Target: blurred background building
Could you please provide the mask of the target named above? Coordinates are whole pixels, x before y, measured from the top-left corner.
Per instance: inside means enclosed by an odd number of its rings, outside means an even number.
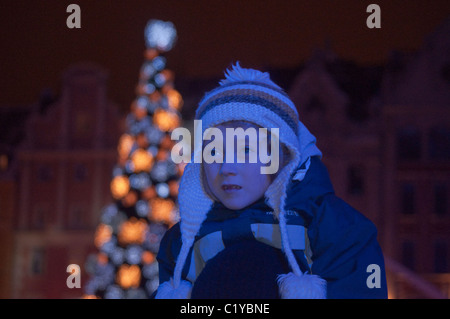
[[[11,140],[9,150],[1,155],[6,163],[2,172],[2,184],[5,189],[1,210],[6,223],[1,225],[6,228],[9,245],[2,245],[9,266],[2,277],[5,297],[22,298],[70,298],[78,295],[66,287],[66,269],[69,264],[79,264],[93,249],[93,232],[98,223],[101,208],[110,199],[106,191],[111,179],[111,172],[117,156],[116,147],[121,128],[118,107],[107,99],[107,73],[98,66],[89,64],[79,64],[71,67],[63,73],[62,89],[58,97],[50,96],[48,92],[43,92],[43,98],[16,118],[10,118],[3,126],[5,139],[9,137],[19,124],[22,138],[20,145]]]
[[[263,70],[270,72],[274,81],[284,87],[298,107],[300,118],[317,138],[337,194],[373,221],[378,228],[380,241],[386,260],[390,298],[450,298],[450,121],[450,18],[425,38],[421,47],[413,52],[392,51],[387,62],[369,66],[340,57],[329,43],[317,48],[302,64],[289,68],[267,67]],[[56,94],[44,89],[40,99],[31,105],[2,105],[0,111],[0,251],[3,261],[0,265],[0,298],[80,298],[83,291],[66,287],[66,266],[73,263],[81,266],[82,287],[88,278],[84,267],[88,255],[95,251],[94,233],[100,218],[101,208],[111,201],[109,186],[113,167],[117,159],[117,142],[124,129],[125,107],[109,100],[108,72],[99,64],[79,63],[71,66],[63,72],[61,86]],[[189,128],[197,104],[204,93],[214,87],[221,77],[178,75],[175,84],[184,101],[182,126]]]

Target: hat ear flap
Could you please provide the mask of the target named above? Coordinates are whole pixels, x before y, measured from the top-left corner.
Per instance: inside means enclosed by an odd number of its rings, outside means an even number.
[[[182,246],[176,262],[173,278],[169,281],[165,282],[158,287],[158,291],[155,298],[160,299],[185,299],[190,298],[192,284],[186,280],[182,280],[182,270],[191,247],[198,232],[213,202],[210,197],[206,194],[202,185],[201,170],[201,164],[191,162],[186,165],[182,176],[180,182],[178,198],[180,209],[181,220],[180,225]]]
[[[201,164],[199,163],[190,162],[186,165],[180,181],[179,188],[178,200],[180,208],[180,213],[181,219],[180,228],[183,242],[188,241],[193,241],[200,227],[212,205],[213,201],[205,191],[202,182]]]
[[[266,191],[265,196],[267,200],[268,205],[274,210],[274,215],[278,220],[280,211],[284,209],[284,205],[286,196],[286,192],[290,177],[293,172],[298,165],[300,159],[300,155],[295,147],[289,144],[284,144],[290,151],[290,161],[283,167],[279,167],[280,171],[279,172]]]

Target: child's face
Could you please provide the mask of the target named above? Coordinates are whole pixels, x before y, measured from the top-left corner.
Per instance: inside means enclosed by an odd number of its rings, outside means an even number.
[[[245,130],[250,127],[254,127],[258,133],[259,126],[245,122],[230,122],[215,126],[222,132],[223,140],[223,163],[218,163],[214,162],[209,164],[205,162],[203,164],[207,185],[215,197],[225,206],[230,209],[236,210],[241,209],[253,203],[262,197],[272,181],[273,175],[265,174],[261,174],[261,166],[267,166],[259,161],[259,156],[256,163],[250,163],[247,154],[253,150],[247,138],[245,142],[246,147],[244,151],[246,159],[244,163],[238,163],[237,160],[238,153],[236,141],[235,143],[234,160],[231,164],[226,162],[226,128],[234,128],[241,127]],[[259,141],[259,133],[257,135]]]

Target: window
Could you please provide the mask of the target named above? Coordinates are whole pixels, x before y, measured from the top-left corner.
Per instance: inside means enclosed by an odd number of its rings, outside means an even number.
[[[74,168],[74,179],[79,182],[81,182],[85,180],[87,176],[87,169],[85,165],[83,164],[76,164]]]
[[[85,211],[83,207],[81,206],[75,206],[71,208],[69,212],[67,228],[75,230],[76,229],[81,229],[85,226],[84,223],[84,219]]]
[[[448,195],[447,197],[448,192],[447,185],[444,183],[439,183],[434,186],[434,213],[439,216],[442,216],[447,214],[448,206]]]
[[[401,186],[401,213],[405,215],[411,215],[415,213],[415,188],[413,184],[410,183],[406,183]]]
[[[411,127],[407,127],[397,131],[397,153],[398,159],[403,160],[415,160],[420,159],[421,155],[421,137],[420,132],[417,128]]]
[[[348,170],[348,192],[353,195],[362,195],[364,192],[364,169],[362,166],[356,165],[352,165]]]
[[[32,213],[31,228],[34,229],[43,229],[45,226],[47,211],[45,207],[40,205],[39,205],[35,207],[34,206],[33,215]]]
[[[31,275],[42,275],[44,272],[45,256],[45,252],[43,248],[34,248],[32,251],[31,255],[30,270]]]
[[[80,111],[76,113],[75,122],[75,131],[77,136],[82,137],[89,137],[94,128],[92,116],[87,112]]]
[[[317,111],[320,113],[326,112],[325,111],[325,107],[324,105],[317,96],[312,96],[309,100],[307,104],[306,103],[306,108],[305,108],[307,112],[312,112]]]
[[[38,180],[41,182],[47,182],[51,180],[53,175],[53,173],[49,165],[40,165],[38,169]]]
[[[410,241],[404,241],[401,248],[402,250],[401,252],[402,264],[413,271],[415,268],[415,250],[414,243]]]
[[[429,135],[429,141],[428,145],[430,158],[433,159],[450,160],[450,128],[440,126],[438,127],[434,127],[430,130]]]
[[[434,272],[437,273],[445,273],[449,272],[448,265],[447,243],[445,242],[436,242],[434,245]]]

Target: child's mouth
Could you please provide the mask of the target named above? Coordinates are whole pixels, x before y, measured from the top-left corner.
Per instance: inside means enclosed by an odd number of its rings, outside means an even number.
[[[239,190],[243,187],[237,185],[227,184],[226,185],[222,185],[222,189],[226,192],[234,192]]]

